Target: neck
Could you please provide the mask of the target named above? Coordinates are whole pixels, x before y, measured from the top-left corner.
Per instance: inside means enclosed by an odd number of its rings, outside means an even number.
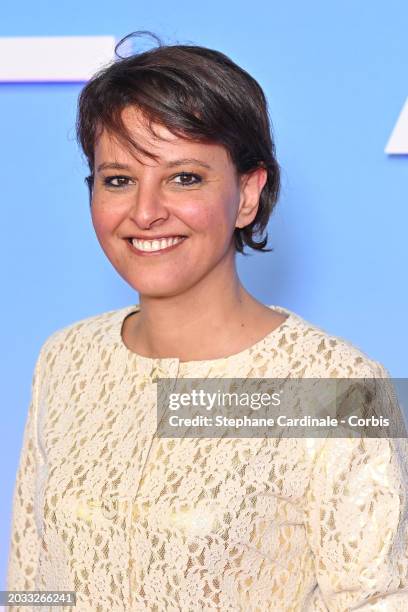
[[[253,319],[269,310],[249,294],[241,284],[234,265],[231,274],[231,269],[213,270],[213,274],[208,275],[193,287],[179,295],[162,297],[140,296],[140,313],[128,319],[128,327],[123,330],[123,336],[128,347],[136,352],[145,356],[158,358],[177,357],[181,360],[210,359],[239,351],[243,344],[252,340],[251,332],[255,342],[257,338],[253,328]]]

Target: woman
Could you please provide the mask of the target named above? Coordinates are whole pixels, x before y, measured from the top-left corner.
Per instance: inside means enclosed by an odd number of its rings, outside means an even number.
[[[263,305],[246,291],[238,278],[234,256],[246,246],[264,252],[267,239],[262,237],[279,193],[279,169],[271,136],[265,97],[257,82],[222,53],[197,46],[161,46],[117,61],[96,75],[84,88],[79,101],[78,135],[89,164],[92,219],[100,245],[117,272],[141,295],[139,304],[82,320],[54,333],[42,346],[35,370],[32,395],[15,492],[8,589],[76,590],[79,611],[132,610],[257,610],[406,610],[408,603],[407,486],[406,439],[203,438],[168,439],[156,437],[156,382],[162,378],[386,378],[386,370],[343,339],[330,336],[284,307]]]

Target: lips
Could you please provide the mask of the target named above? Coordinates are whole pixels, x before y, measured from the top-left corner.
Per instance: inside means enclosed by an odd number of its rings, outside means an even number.
[[[163,237],[151,239],[129,238],[128,237],[128,241],[132,246],[135,249],[139,252],[148,253],[158,253],[162,251],[167,250],[176,246],[187,238],[184,236],[169,236],[167,237]]]

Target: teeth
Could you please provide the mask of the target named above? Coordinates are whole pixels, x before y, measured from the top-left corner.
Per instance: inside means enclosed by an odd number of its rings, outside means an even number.
[[[165,238],[158,240],[146,240],[132,239],[132,243],[135,248],[142,251],[149,252],[158,251],[170,247],[184,239],[180,237],[172,237],[170,238]]]

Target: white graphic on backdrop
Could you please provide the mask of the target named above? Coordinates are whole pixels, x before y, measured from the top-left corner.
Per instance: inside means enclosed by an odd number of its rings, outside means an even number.
[[[3,60],[0,64],[0,82],[86,82],[99,68],[113,60],[114,56],[115,38],[111,36],[54,36],[50,37],[0,37],[0,56]],[[385,148],[386,154],[408,154],[408,97]]]
[[[113,60],[114,54],[115,38],[111,36],[55,36],[50,37],[0,37],[0,82],[85,82],[103,65]]]
[[[408,98],[407,98],[390,137],[385,149],[386,154],[408,154]]]

